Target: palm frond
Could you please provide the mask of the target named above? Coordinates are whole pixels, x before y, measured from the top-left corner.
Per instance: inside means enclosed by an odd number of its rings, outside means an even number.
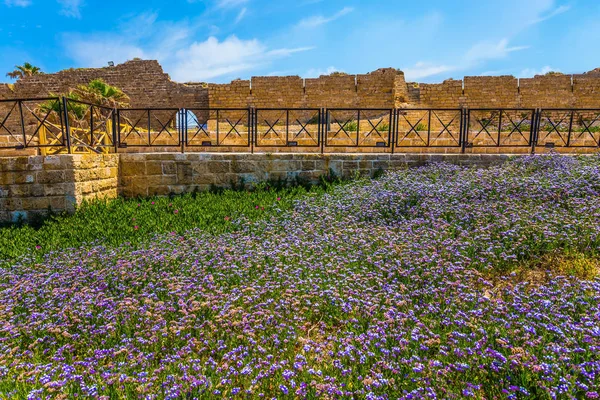
[[[21,79],[27,76],[30,76],[42,73],[40,68],[26,61],[23,65],[16,65],[15,70],[6,74],[9,77],[13,79]]]

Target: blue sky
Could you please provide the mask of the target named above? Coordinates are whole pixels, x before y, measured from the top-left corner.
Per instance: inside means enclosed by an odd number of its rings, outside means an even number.
[[[405,71],[407,79],[422,82],[438,82],[451,77],[459,79],[466,75],[513,75],[524,78],[552,70],[577,74],[600,66],[600,2],[596,0],[452,0],[405,1],[397,0],[315,0],[275,1],[253,0],[172,0],[168,1],[96,0],[0,0],[0,73],[11,71],[15,65],[29,60],[46,72],[54,72],[65,68],[105,66],[109,60],[119,63],[135,57],[157,59],[174,80],[220,82],[257,75],[298,75],[309,78],[335,71],[364,73],[383,67],[393,67]]]

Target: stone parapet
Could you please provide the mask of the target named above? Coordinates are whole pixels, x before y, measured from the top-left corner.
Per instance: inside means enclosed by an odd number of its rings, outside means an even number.
[[[85,200],[115,198],[119,195],[128,198],[166,195],[208,190],[213,187],[225,188],[242,185],[249,187],[260,182],[316,183],[324,176],[332,175],[344,178],[376,175],[383,171],[402,169],[437,162],[444,162],[459,165],[487,166],[503,162],[512,157],[521,157],[525,154],[406,153],[399,154],[381,153],[356,154],[342,153],[311,154],[301,153],[263,153],[259,154],[233,153],[125,153],[115,154],[0,157],[0,222],[31,218],[49,212],[71,212]]]
[[[100,198],[113,198],[117,197],[118,179],[118,154],[110,155],[68,155],[0,157],[0,221],[11,221],[15,222],[21,219],[27,220],[38,214],[45,214],[50,211],[54,212],[71,211],[85,200]]]

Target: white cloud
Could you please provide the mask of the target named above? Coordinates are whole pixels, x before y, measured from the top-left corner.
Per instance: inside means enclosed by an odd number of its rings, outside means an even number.
[[[498,42],[488,41],[482,41],[477,43],[470,48],[465,55],[465,62],[469,65],[477,64],[482,61],[505,58],[509,54],[513,52],[528,49],[528,46],[515,46],[509,47],[509,41],[505,37]]]
[[[16,7],[27,7],[31,5],[32,4],[31,0],[5,0],[4,3],[9,7],[15,6]]]
[[[528,68],[522,70],[518,75],[519,78],[528,78],[533,77],[537,75],[544,75],[549,72],[560,72],[560,70],[559,70],[550,66],[545,66],[540,69]]]
[[[334,72],[343,72],[338,69],[334,66],[330,66],[325,69],[319,69],[313,68],[309,69],[306,73],[301,76],[304,78],[316,78],[322,75],[329,75]]]
[[[61,14],[70,17],[77,18],[77,19],[81,18],[81,13],[80,9],[83,5],[84,1],[82,0],[56,0],[62,7],[60,11]]]
[[[422,62],[418,62],[412,67],[402,69],[405,75],[406,81],[411,81],[441,74],[442,73],[452,71],[456,69],[456,67],[444,65],[435,65],[430,63]]]
[[[266,54],[269,56],[278,57],[286,57],[291,55],[295,53],[307,51],[312,50],[315,48],[313,47],[299,47],[297,48],[282,48],[268,51]]]
[[[235,8],[239,6],[243,5],[249,2],[249,0],[214,0],[216,1],[212,2],[214,7],[219,8]],[[208,1],[204,0],[187,0],[187,2],[192,4],[195,3],[209,3]]]
[[[172,70],[172,74],[176,80],[203,80],[246,70],[250,69],[255,66],[258,61],[266,51],[266,47],[256,39],[248,40],[241,40],[234,36],[232,36],[221,42],[214,37],[209,37],[205,42],[194,42],[189,47],[178,50],[175,55],[176,62]]]
[[[412,67],[402,68],[407,81],[412,81],[438,75],[446,72],[459,71],[464,71],[484,63],[489,60],[495,60],[507,57],[510,53],[527,49],[529,46],[509,46],[509,40],[505,38],[498,41],[480,41],[468,49],[460,61],[455,64],[434,63],[419,61]],[[494,75],[497,73],[490,73]]]
[[[133,44],[128,43],[122,38],[114,35],[96,36],[85,38],[75,35],[66,35],[64,39],[67,49],[68,55],[72,58],[77,61],[78,65],[89,67],[99,67],[106,66],[108,61],[112,61],[116,63],[121,63],[136,57],[143,58],[148,58],[149,55],[144,52],[141,48]]]
[[[268,64],[276,58],[286,57],[298,52],[309,50],[311,48],[286,48],[270,50],[262,43],[256,39],[242,40],[233,35],[220,42],[216,37],[210,37],[204,42],[195,42],[188,46],[177,51],[175,55],[175,61],[171,64],[170,60],[165,60],[165,64],[175,79],[183,81],[204,80],[249,70],[261,65]]]
[[[531,25],[540,23],[556,16],[564,13],[570,10],[572,6],[562,5],[553,9],[549,12],[544,14],[545,15],[539,15],[534,19],[530,22]]]
[[[479,76],[496,76],[510,74],[511,71],[507,69],[503,69],[499,70],[489,70],[479,73]]]
[[[294,70],[275,70],[267,73],[263,76],[283,76],[298,75],[294,73]]]
[[[304,28],[314,28],[319,26],[333,21],[347,14],[348,14],[354,10],[352,7],[345,7],[330,17],[326,17],[321,15],[317,15],[303,19],[298,23],[298,26]]]
[[[245,7],[241,9],[237,16],[235,20],[235,24],[239,23],[244,17],[247,11],[247,8]]]
[[[197,29],[180,22],[158,22],[155,14],[142,14],[123,22],[119,33],[109,33],[89,35],[73,34],[64,35],[63,39],[65,51],[79,66],[94,67],[106,66],[108,61],[120,63],[135,57],[158,60],[173,79],[180,81],[203,81],[235,74],[271,64],[274,60],[292,56],[297,53],[309,50],[313,47],[271,48],[257,39],[241,39],[233,35],[221,40],[212,35],[203,41],[192,40]],[[130,29],[131,25],[140,27],[140,29]]]
[[[218,0],[216,3],[217,7],[222,8],[234,8],[242,5],[247,3],[249,1],[247,0]]]

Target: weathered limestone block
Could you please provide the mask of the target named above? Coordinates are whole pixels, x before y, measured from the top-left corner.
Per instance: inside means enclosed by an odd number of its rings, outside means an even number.
[[[127,162],[123,162],[121,166],[121,176],[142,176],[146,174],[146,163],[142,161],[129,161]]]
[[[207,168],[209,172],[218,174],[222,174],[229,173],[231,164],[229,161],[207,161]]]

